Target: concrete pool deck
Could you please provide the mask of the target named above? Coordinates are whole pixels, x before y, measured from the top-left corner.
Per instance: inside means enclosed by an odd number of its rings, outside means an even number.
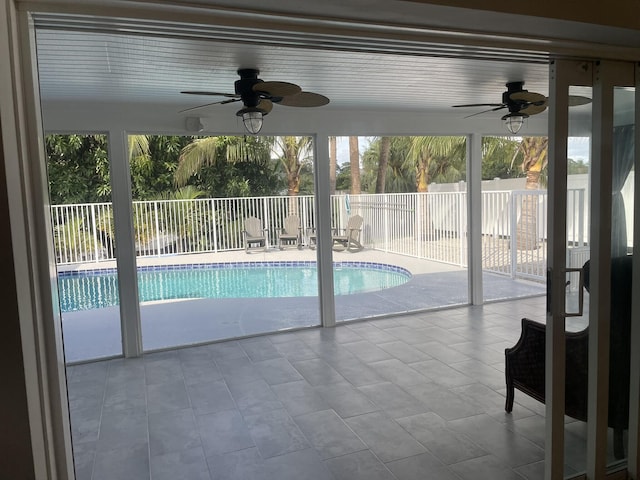
[[[318,297],[279,298],[195,299],[142,303],[141,308],[143,346],[146,351],[254,335],[282,330],[320,325]],[[390,264],[405,268],[412,273],[412,278],[403,285],[379,291],[338,296],[334,297],[337,321],[377,317],[468,304],[467,270],[461,267],[371,250],[364,250],[356,253],[333,252],[333,262],[348,261],[370,262]],[[66,362],[75,362],[121,354],[119,307],[109,307],[101,309],[63,313],[63,327]],[[254,251],[247,255],[244,251],[194,255],[179,255],[139,258],[138,265],[170,265],[196,263],[285,261],[316,261],[315,250],[284,250]],[[483,273],[485,301],[527,297],[546,293],[544,284],[518,280],[491,273]],[[114,261],[61,267],[61,271],[116,267]],[[520,328],[516,320],[514,328]]]

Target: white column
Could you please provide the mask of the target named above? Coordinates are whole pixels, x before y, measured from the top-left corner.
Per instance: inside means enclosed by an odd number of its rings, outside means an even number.
[[[468,241],[468,264],[469,300],[474,305],[483,305],[482,260],[482,188],[481,179],[482,157],[482,134],[472,134],[467,137],[467,201],[468,223],[467,227],[469,232]]]
[[[549,87],[551,103],[549,110],[549,182],[548,187],[549,205],[554,206],[548,210],[548,250],[546,331],[545,362],[545,415],[546,419],[545,452],[545,480],[559,480],[564,478],[564,433],[566,352],[565,341],[565,319],[562,313],[565,307],[564,272],[566,265],[566,210],[567,186],[568,99],[570,80],[570,67],[562,60],[551,65]]]
[[[109,134],[108,146],[109,146],[110,171],[115,229],[114,229],[117,263],[120,304],[122,343],[124,357],[133,357],[141,355],[143,350],[136,267],[136,255],[133,224],[132,219],[131,184],[130,171],[128,157],[128,140],[127,133],[121,130],[112,130]]]
[[[314,139],[315,206],[316,214],[317,263],[318,269],[319,295],[321,323],[325,327],[334,327],[336,323],[333,274],[331,223],[331,204],[329,184],[329,145],[328,134],[317,134]]]

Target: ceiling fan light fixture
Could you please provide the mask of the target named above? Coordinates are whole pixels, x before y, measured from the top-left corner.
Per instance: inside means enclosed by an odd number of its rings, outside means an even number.
[[[523,126],[525,118],[528,118],[528,115],[520,113],[510,113],[503,116],[502,119],[504,122],[506,129],[512,134],[517,134]]]
[[[248,107],[242,109],[238,111],[236,115],[242,117],[243,122],[246,129],[249,133],[253,134],[257,134],[260,132],[263,125],[263,119],[264,113],[261,109],[253,107]]]

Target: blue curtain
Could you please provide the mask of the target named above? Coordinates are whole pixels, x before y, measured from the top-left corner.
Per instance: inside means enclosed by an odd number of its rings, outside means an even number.
[[[626,125],[622,126],[614,127],[613,138],[612,195],[612,257],[627,255],[627,240],[626,217],[625,209],[621,191],[632,168],[634,161],[634,125]]]

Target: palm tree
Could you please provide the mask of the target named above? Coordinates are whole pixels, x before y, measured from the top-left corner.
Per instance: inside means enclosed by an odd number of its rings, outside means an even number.
[[[329,165],[330,173],[329,171],[330,179],[330,195],[334,195],[336,190],[336,177],[337,155],[337,141],[335,136],[329,136]]]
[[[407,163],[407,159],[409,150],[411,146],[411,137],[406,137],[390,137],[390,149],[388,162],[385,175],[385,192],[404,193],[415,191],[415,168]]]
[[[152,166],[152,162],[149,145],[149,137],[145,135],[128,135],[128,150],[129,154],[130,168],[134,169],[134,166],[141,171],[150,171]]]
[[[287,180],[287,193],[289,197],[289,202],[288,215],[298,215],[298,202],[296,198],[298,196],[300,188],[300,173],[305,163],[309,158],[312,146],[312,141],[311,137],[281,136],[283,137],[275,137],[273,141],[273,150],[278,153],[280,162],[286,174]]]
[[[290,196],[298,196],[300,188],[300,173],[305,161],[308,160],[311,152],[312,142],[311,137],[281,136],[283,137],[275,137],[273,141],[273,149],[279,156],[280,162],[284,169],[287,179],[287,194]]]
[[[514,166],[520,164],[522,155],[520,147],[520,140],[509,137],[501,137],[490,136],[482,138],[482,180],[491,180],[497,177],[505,178],[513,178]]]
[[[351,175],[351,194],[361,194],[360,168],[360,160],[358,140],[358,136],[350,136],[349,139],[350,171]]]
[[[543,169],[547,166],[548,160],[548,137],[523,137],[519,147],[524,156],[521,168],[526,175],[525,189],[530,190],[536,190],[540,188],[540,180]]]
[[[415,168],[416,176],[416,189],[418,193],[427,193],[430,179],[431,171],[437,169],[436,161],[460,155],[465,149],[465,137],[435,136],[424,136],[422,137],[412,137],[407,159],[407,163]],[[429,212],[428,197],[424,195],[418,195],[418,206],[420,213],[416,218],[416,231],[418,238],[427,239],[433,238],[433,229]]]
[[[252,137],[252,141],[248,142],[241,137],[203,137],[196,139],[184,147],[181,152],[177,169],[174,173],[174,180],[177,187],[185,186],[191,177],[195,175],[207,166],[213,166],[221,162],[233,163],[246,160],[257,161],[269,160],[272,142],[269,137]]]
[[[380,150],[377,174],[376,181],[375,193],[385,193],[386,175],[389,162],[390,151],[391,145],[391,137],[386,136],[380,138]]]
[[[518,147],[524,156],[521,166],[522,170],[526,175],[525,190],[536,190],[540,188],[540,180],[543,169],[547,166],[548,158],[548,137],[523,137]],[[538,248],[537,220],[538,212],[538,196],[533,194],[523,196],[521,208],[521,214],[517,224],[516,237],[516,248],[519,250],[534,250]]]
[[[424,136],[422,137],[412,137],[409,151],[407,159],[409,165],[415,167],[416,177],[416,190],[419,192],[427,192],[432,170],[435,170],[436,165],[435,161],[440,158],[449,158],[464,152],[465,144],[465,137],[436,136]]]

